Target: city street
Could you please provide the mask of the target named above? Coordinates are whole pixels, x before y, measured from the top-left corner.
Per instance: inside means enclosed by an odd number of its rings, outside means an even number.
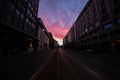
[[[120,78],[119,76],[120,72],[120,63],[119,56],[116,57],[115,55],[98,55],[96,54],[92,55],[78,51],[73,51],[67,50],[60,48],[56,49],[45,49],[37,53],[25,54],[17,55],[1,56],[0,61],[0,70],[2,75],[1,75],[0,79],[3,80],[9,80],[7,79],[14,80],[119,80]]]
[[[120,0],[0,0],[0,80],[120,80]]]

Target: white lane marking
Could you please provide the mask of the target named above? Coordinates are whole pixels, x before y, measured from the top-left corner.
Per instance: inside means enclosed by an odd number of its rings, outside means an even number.
[[[41,65],[40,67],[33,75],[30,79],[30,80],[34,80],[34,78],[38,75],[36,74],[40,74],[39,73],[48,63],[51,59],[55,53],[56,49],[53,53],[52,52],[49,58],[48,58],[46,62]]]
[[[72,68],[71,66],[65,57],[64,57],[62,49],[59,49],[59,52],[62,57],[67,65],[68,65],[69,68],[75,76],[76,78],[76,80],[80,80],[78,76]]]
[[[104,80],[102,77],[92,70],[85,65],[81,62],[78,62],[78,60],[74,58],[69,55],[66,55],[70,57],[69,58],[75,62],[80,66],[80,65],[88,71],[97,77],[101,80]],[[62,49],[63,53],[65,52],[63,51]]]

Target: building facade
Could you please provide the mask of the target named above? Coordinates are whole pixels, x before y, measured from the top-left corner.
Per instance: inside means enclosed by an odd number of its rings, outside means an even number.
[[[38,10],[39,0],[0,0],[0,45],[1,43],[0,48],[1,52],[5,53],[9,54],[7,53],[12,53],[16,52],[27,51],[29,52],[35,49],[37,41],[37,29],[35,23],[36,25],[36,20],[38,12]]]
[[[70,30],[67,35],[64,39],[64,46],[68,46],[66,45],[71,44],[72,47],[83,50],[92,50],[93,52],[108,53],[119,53],[120,51],[120,1],[118,0],[89,0],[85,7],[84,8],[81,12],[77,19]],[[74,44],[69,42],[68,40],[70,39],[69,37],[71,34],[74,35],[73,39],[75,39],[74,42],[75,40]],[[74,28],[75,31],[74,32],[72,28]]]
[[[42,48],[57,48],[55,47],[59,46],[57,41],[55,40],[54,39],[52,35],[52,33],[48,32],[44,24],[45,23],[43,23],[41,18],[37,18],[37,23],[36,23],[38,30],[37,28],[38,32],[37,30],[38,34],[37,32],[38,36],[38,50],[40,50]]]
[[[37,18],[37,23],[36,23],[38,30],[37,28],[38,32],[37,30],[38,34],[38,50],[42,48],[48,48],[50,43],[51,37],[49,34],[49,33],[46,28],[41,19],[39,18]]]
[[[58,41],[57,41],[53,38],[52,33],[49,32],[50,38],[50,45],[49,43],[50,48],[57,48],[59,46]]]

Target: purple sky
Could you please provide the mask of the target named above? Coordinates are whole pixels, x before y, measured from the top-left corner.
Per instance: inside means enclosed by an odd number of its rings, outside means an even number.
[[[42,17],[41,18],[43,21],[46,27],[49,32],[52,32],[54,39],[55,39],[60,43],[58,44],[62,44],[62,40],[65,36],[74,22],[87,2],[89,0],[40,0],[39,8],[38,17]]]

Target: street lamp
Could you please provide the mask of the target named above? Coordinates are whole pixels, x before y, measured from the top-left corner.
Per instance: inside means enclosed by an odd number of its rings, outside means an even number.
[[[46,29],[42,29],[43,33],[45,30]]]

